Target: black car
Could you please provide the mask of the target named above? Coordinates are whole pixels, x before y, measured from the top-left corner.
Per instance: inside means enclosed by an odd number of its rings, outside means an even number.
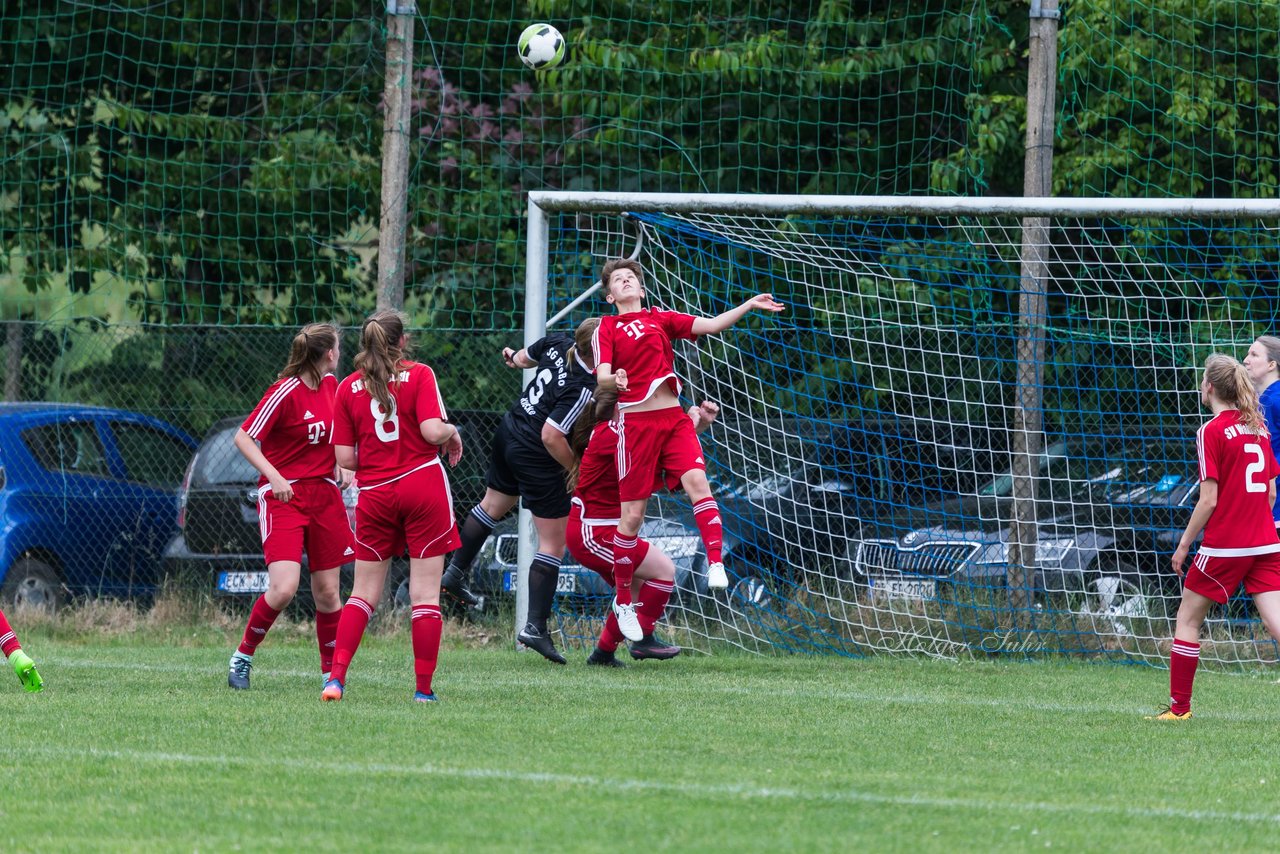
[[[1038,522],[1035,564],[1030,584],[1039,601],[1114,618],[1119,631],[1125,619],[1164,615],[1181,586],[1167,564],[1199,495],[1194,437],[1174,436],[1135,442],[1123,439],[1069,438],[1048,441],[1041,457],[1036,504]],[[865,580],[873,596],[920,600],[961,598],[1004,590],[1008,573],[1010,528],[1013,518],[1012,475],[1007,473],[992,480],[974,497],[920,509],[919,515],[934,519],[893,539],[866,539],[854,543],[853,570]]]
[[[902,517],[906,512],[975,491],[982,473],[1001,470],[996,460],[1006,459],[1003,430],[980,426],[895,418],[832,423],[813,421],[751,421],[718,423],[704,441],[711,464],[708,469],[723,521],[725,565],[733,586],[747,599],[762,601],[774,591],[815,583],[818,579],[850,576],[850,543],[914,527],[915,520]]]
[[[221,598],[255,597],[267,589],[268,579],[263,559],[257,511],[258,472],[234,445],[234,435],[244,418],[231,416],[214,424],[189,462],[178,500],[180,533],[170,541],[165,554],[166,569],[170,576],[189,580]],[[466,410],[449,413],[462,432],[465,457],[449,474],[456,513],[467,513],[483,494],[483,477],[492,425],[501,414]],[[389,572],[385,595],[393,602],[408,604],[407,560],[395,559]],[[358,491],[353,487],[343,492],[349,520],[353,527]],[[303,603],[309,602],[309,586],[301,583],[298,594]],[[348,589],[352,563],[344,567],[344,589]]]

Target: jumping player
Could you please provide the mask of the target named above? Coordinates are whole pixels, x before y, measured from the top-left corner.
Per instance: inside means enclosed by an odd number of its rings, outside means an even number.
[[[356,370],[338,385],[334,440],[338,465],[355,469],[360,495],[356,512],[356,568],[352,595],[343,609],[338,631],[332,673],[321,694],[324,701],[342,700],[348,668],[382,593],[390,560],[408,550],[410,571],[411,631],[416,682],[414,701],[436,702],[432,681],[437,664],[442,627],[439,594],[445,555],[459,546],[448,479],[441,463],[441,452],[453,467],[463,455],[458,429],[450,423],[431,367],[407,359],[408,339],[402,314],[380,310],[363,324],[361,350],[355,360]]]
[[[1250,347],[1243,364],[1259,396],[1259,404],[1269,433],[1272,452],[1280,460],[1280,381],[1280,338],[1273,336],[1260,336]],[[1276,525],[1280,529],[1280,499],[1273,506],[1272,515]]]
[[[8,622],[3,612],[0,610],[0,650],[6,657],[13,669],[22,687],[29,693],[39,692],[43,687],[43,681],[36,669],[33,661],[22,648],[15,633]]]
[[[316,633],[323,679],[328,680],[340,610],[339,567],[354,557],[352,536],[341,491],[352,482],[350,472],[336,469],[332,445],[336,380],[333,373],[340,359],[339,332],[332,324],[309,324],[295,334],[286,366],[236,433],[234,444],[259,473],[258,514],[269,587],[254,604],[240,644],[229,661],[228,684],[232,689],[248,690],[254,653],[281,612],[292,600],[299,586],[302,555],[305,547],[315,608]]]
[[[461,546],[452,557],[443,582],[445,591],[473,607],[481,601],[466,587],[472,561],[496,524],[522,500],[532,515],[538,539],[537,550],[528,570],[529,601],[527,622],[516,638],[554,663],[566,663],[552,641],[548,627],[561,561],[565,551],[565,530],[570,504],[565,482],[565,472],[575,464],[567,439],[581,413],[590,409],[594,384],[590,341],[599,321],[592,319],[581,324],[574,334],[553,333],[518,351],[503,349],[504,364],[513,368],[536,368],[535,376],[503,418],[493,438],[486,494],[461,525]]]
[[[1187,572],[1170,656],[1170,705],[1154,717],[1158,720],[1189,720],[1193,683],[1199,657],[1199,633],[1204,620],[1213,603],[1224,604],[1243,583],[1272,637],[1280,637],[1280,541],[1271,514],[1280,467],[1273,453],[1255,392],[1245,368],[1231,357],[1215,353],[1208,358],[1200,389],[1202,402],[1214,415],[1197,434],[1200,486],[1199,499],[1170,563],[1181,579],[1190,547],[1203,529],[1204,538]]]
[[[616,410],[617,392],[598,390],[596,404],[579,422],[573,434],[572,445],[579,466],[570,474],[574,489],[567,533],[569,552],[578,562],[600,574],[611,586],[615,586],[612,555],[612,544],[618,520],[617,425],[609,420]],[[639,538],[639,556],[631,584],[633,596],[639,603],[636,613],[644,636],[631,644],[630,653],[633,659],[669,659],[679,654],[680,648],[657,640],[653,628],[661,618],[674,588],[674,565],[669,557],[643,539]],[[611,609],[595,648],[587,659],[589,665],[620,667],[614,653],[623,639],[616,616]],[[719,407],[711,401],[705,401],[699,406],[691,407],[688,413],[697,433],[706,430],[718,415]],[[679,487],[679,480],[669,479],[672,488]]]
[[[637,537],[658,473],[678,477],[693,506],[694,516],[708,554],[708,585],[717,590],[729,585],[721,558],[722,534],[719,511],[706,477],[704,459],[692,424],[679,403],[681,383],[674,371],[673,339],[691,339],[729,329],[753,309],[778,312],[785,308],[769,294],[759,294],[735,308],[711,318],[644,308],[643,268],[635,260],[621,259],[605,263],[601,276],[607,300],[619,313],[602,319],[594,343],[597,378],[601,389],[617,389],[619,397],[617,469],[621,502],[620,516],[613,552],[617,596],[614,607],[622,633],[630,640],[640,640],[643,635],[632,603],[630,587],[632,571],[638,562],[640,546]]]

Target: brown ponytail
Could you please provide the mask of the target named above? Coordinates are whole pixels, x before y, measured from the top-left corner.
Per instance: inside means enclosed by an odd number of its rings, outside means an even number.
[[[1208,357],[1205,364],[1205,378],[1213,387],[1213,394],[1224,404],[1239,411],[1241,422],[1261,437],[1269,435],[1259,403],[1258,395],[1243,365],[1234,358],[1221,354],[1213,354]]]
[[[574,463],[567,473],[566,484],[568,492],[573,492],[576,487],[580,471],[580,465],[592,434],[598,423],[612,419],[617,404],[618,394],[617,389],[601,390],[598,386],[595,392],[595,404],[579,416],[571,434],[569,444],[574,457]]]
[[[313,323],[302,327],[293,339],[288,360],[284,368],[279,374],[279,378],[298,377],[312,387],[318,387],[323,377],[321,366],[330,350],[338,346],[339,334],[337,327],[329,323]]]
[[[364,323],[361,332],[361,348],[354,361],[355,368],[360,372],[366,389],[382,406],[384,420],[392,415],[394,405],[390,389],[393,384],[398,382],[397,376],[408,349],[400,346],[405,334],[406,317],[399,312],[384,310],[371,315]]]

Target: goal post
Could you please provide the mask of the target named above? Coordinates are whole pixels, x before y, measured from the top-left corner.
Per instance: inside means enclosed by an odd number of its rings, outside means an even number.
[[[1280,325],[1280,202],[1270,200],[870,197],[533,192],[529,194],[525,341],[544,335],[548,315],[574,322],[609,310],[602,301],[579,301],[605,260],[639,250],[650,305],[701,315],[713,315],[767,290],[789,306],[781,316],[751,316],[723,334],[675,345],[688,400],[717,399],[724,414],[704,439],[709,474],[724,520],[729,593],[707,591],[688,503],[670,495],[650,503],[651,531],[677,558],[677,590],[663,629],[683,646],[709,651],[726,644],[760,652],[914,652],[942,656],[1067,654],[1162,662],[1179,591],[1167,561],[1196,496],[1194,429],[1205,419],[1196,390],[1205,355],[1218,349],[1242,357],[1250,342]],[[1248,601],[1235,598],[1211,617],[1204,660],[1240,664],[1276,658]],[[561,595],[557,613],[564,641],[590,643],[605,607],[581,589]],[[1037,300],[1024,300],[1027,258],[1034,259]],[[533,539],[522,524],[521,596]]]

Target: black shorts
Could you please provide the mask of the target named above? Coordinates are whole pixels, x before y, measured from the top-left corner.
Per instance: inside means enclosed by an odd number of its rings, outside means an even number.
[[[506,495],[519,496],[525,508],[539,518],[554,519],[568,517],[572,499],[566,488],[565,471],[541,444],[534,448],[526,441],[514,437],[504,418],[494,435],[489,466],[486,478],[488,487]]]

